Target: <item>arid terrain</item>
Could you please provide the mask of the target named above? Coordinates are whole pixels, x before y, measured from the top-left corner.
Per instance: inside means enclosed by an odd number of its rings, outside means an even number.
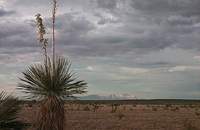
[[[187,103],[173,104],[166,104],[168,103],[160,104],[150,104],[152,103],[145,104],[127,103],[123,104],[119,103],[79,103],[65,103],[66,113],[66,125],[65,129],[68,130],[200,130],[200,104],[196,103],[192,104]],[[28,122],[32,122],[36,114],[37,105],[24,104],[24,106],[20,114],[21,120]]]

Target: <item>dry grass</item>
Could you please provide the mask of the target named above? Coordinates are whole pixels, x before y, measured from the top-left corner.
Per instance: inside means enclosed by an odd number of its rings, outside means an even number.
[[[200,117],[198,113],[200,112],[200,107],[193,105],[192,107],[187,105],[182,106],[180,105],[172,105],[168,106],[164,105],[122,105],[118,106],[117,110],[111,113],[112,109],[112,105],[108,105],[102,104],[99,108],[94,111],[94,105],[86,104],[85,105],[79,104],[65,104],[66,118],[65,126],[65,130],[200,130]],[[29,122],[31,122],[35,114],[36,110],[36,106],[31,107],[25,106],[20,115],[22,120]]]

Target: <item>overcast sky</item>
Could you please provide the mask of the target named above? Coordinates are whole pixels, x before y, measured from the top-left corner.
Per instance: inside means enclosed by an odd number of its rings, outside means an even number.
[[[57,13],[56,29],[57,43],[57,54],[70,58],[72,62],[72,69],[76,72],[80,79],[84,79],[88,84],[88,94],[108,95],[111,94],[127,94],[135,96],[139,98],[175,98],[200,99],[200,4],[200,0],[59,0],[59,5]],[[0,89],[16,93],[16,88],[20,74],[27,66],[41,61],[41,49],[37,41],[36,30],[34,20],[35,14],[40,13],[45,17],[45,21],[49,34],[51,34],[50,25],[51,6],[52,6],[51,0],[0,0]]]

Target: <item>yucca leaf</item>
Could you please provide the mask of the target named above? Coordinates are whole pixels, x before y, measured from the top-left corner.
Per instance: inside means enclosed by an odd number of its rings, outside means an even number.
[[[25,72],[21,73],[23,74],[23,78],[20,78],[21,82],[18,85],[18,89],[22,90],[23,92],[27,93],[29,98],[38,98],[42,99],[46,96],[55,96],[60,98],[72,96],[75,94],[80,94],[84,93],[87,86],[87,82],[86,84],[83,80],[78,81],[77,82],[75,77],[74,79],[74,74],[70,70],[71,65],[70,61],[64,58],[60,57],[57,57],[55,63],[53,63],[48,57],[48,61],[46,65],[44,64],[33,65],[28,67]],[[56,67],[54,68],[54,70],[52,66]]]

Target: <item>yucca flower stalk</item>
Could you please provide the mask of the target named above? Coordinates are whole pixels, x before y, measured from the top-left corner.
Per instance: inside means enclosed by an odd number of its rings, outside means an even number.
[[[36,17],[36,23],[38,31],[37,30],[38,35],[38,39],[42,46],[43,51],[44,49],[44,54],[43,54],[45,58],[44,57],[45,63],[46,65],[47,63],[47,59],[48,55],[47,52],[48,38],[45,38],[46,32],[42,17],[41,18],[41,14],[37,14],[35,15]]]
[[[23,122],[17,120],[17,115],[20,110],[20,102],[15,98],[11,96],[6,94],[5,92],[0,92],[0,130],[20,130],[27,126],[28,126],[28,124],[22,123]]]
[[[56,14],[57,4],[57,0],[53,0],[53,5],[52,18],[52,51],[53,55],[52,60],[54,63],[56,58],[55,45],[55,26]]]

